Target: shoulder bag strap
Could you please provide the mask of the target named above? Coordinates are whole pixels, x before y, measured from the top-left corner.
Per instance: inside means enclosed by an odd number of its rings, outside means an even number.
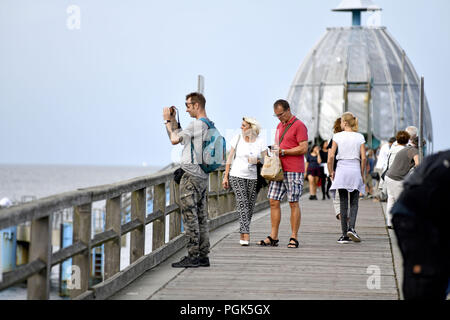
[[[240,140],[241,134],[239,134],[238,139],[238,140],[234,149],[235,149],[235,151],[234,155],[233,160],[236,158],[237,148],[239,144]]]
[[[282,140],[283,140],[285,135],[290,128],[298,119],[296,117],[293,122],[287,126],[283,133],[279,142],[279,147],[281,144]]]

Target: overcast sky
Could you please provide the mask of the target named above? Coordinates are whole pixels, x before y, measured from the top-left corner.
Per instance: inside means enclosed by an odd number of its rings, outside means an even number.
[[[170,145],[162,121],[162,106],[182,106],[181,122],[185,127],[191,119],[184,111],[185,94],[197,89],[197,74],[205,76],[205,92],[208,114],[223,134],[239,127],[243,115],[256,117],[268,132],[277,125],[271,105],[277,98],[285,98],[296,73],[307,54],[329,27],[351,25],[351,14],[330,12],[340,0],[101,0],[0,0],[0,163],[19,164],[84,164],[107,165],[166,165],[179,150]],[[450,33],[450,0],[374,0],[382,9],[381,22],[406,52],[420,76],[425,76],[425,88],[432,115],[435,152],[450,148],[449,130],[450,108],[448,104]],[[363,13],[363,23],[368,16]]]

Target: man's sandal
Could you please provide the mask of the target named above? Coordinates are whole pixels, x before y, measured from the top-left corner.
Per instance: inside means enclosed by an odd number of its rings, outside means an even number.
[[[289,247],[287,248],[298,248],[299,244],[298,240],[294,238],[290,238],[289,242],[287,246]],[[296,243],[294,243],[290,242],[292,241]]]
[[[270,235],[265,239],[269,239],[270,243],[266,243],[264,240],[260,240],[258,243],[259,245],[264,246],[278,246],[278,244],[279,240],[273,240]]]

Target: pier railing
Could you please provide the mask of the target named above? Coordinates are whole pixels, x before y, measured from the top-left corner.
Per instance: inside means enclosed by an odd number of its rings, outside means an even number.
[[[179,203],[179,188],[172,178],[175,168],[156,174],[132,179],[112,184],[92,187],[64,193],[40,199],[20,205],[0,210],[0,230],[31,221],[30,247],[27,263],[18,267],[14,270],[3,274],[0,291],[15,284],[27,280],[27,299],[49,299],[50,289],[50,273],[52,267],[72,258],[72,274],[69,293],[72,299],[106,299],[127,285],[148,270],[154,267],[184,247],[187,241],[185,235],[181,231],[181,217]],[[209,225],[211,230],[239,218],[235,209],[234,192],[227,190],[223,190],[221,184],[224,167],[209,175],[208,201]],[[54,213],[66,208],[73,208],[73,241],[71,245],[52,253],[52,221]],[[104,280],[96,285],[90,285],[92,262],[91,256],[92,249],[104,244]],[[106,200],[106,226],[104,231],[91,236],[91,228],[92,202]],[[130,265],[120,271],[121,237],[130,232]],[[123,195],[131,192],[131,220],[123,224],[121,218],[122,211],[121,200]],[[145,255],[145,226],[153,223],[152,240],[152,251]],[[260,210],[269,206],[266,196],[266,190],[261,190],[258,196],[255,211]],[[147,214],[147,188],[153,188],[153,212]],[[166,218],[169,214],[169,240],[166,244]],[[166,198],[166,186],[170,187],[170,202]]]

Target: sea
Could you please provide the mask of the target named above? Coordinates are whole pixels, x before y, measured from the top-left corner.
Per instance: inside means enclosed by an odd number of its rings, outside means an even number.
[[[69,191],[74,191],[79,188],[83,188],[112,183],[147,175],[154,173],[160,169],[159,167],[105,166],[85,166],[63,165],[12,165],[0,164],[0,199],[5,197],[14,202],[21,202],[23,198],[34,197],[38,199],[52,195]]]
[[[134,178],[149,175],[155,173],[162,168],[155,166],[98,166],[76,165],[26,165],[0,164],[0,199],[7,198],[15,204],[45,197],[82,188],[119,182]],[[26,299],[26,285],[20,284],[13,287],[0,291],[0,300],[22,300]],[[53,300],[68,299],[59,295],[59,265],[52,268],[50,299]],[[121,264],[120,269],[122,270],[129,265],[129,233],[126,244],[121,250]],[[152,232],[151,225],[147,225],[146,230],[146,238],[150,244],[146,244],[146,254],[151,251],[151,246]],[[53,248],[54,252],[60,248]]]

